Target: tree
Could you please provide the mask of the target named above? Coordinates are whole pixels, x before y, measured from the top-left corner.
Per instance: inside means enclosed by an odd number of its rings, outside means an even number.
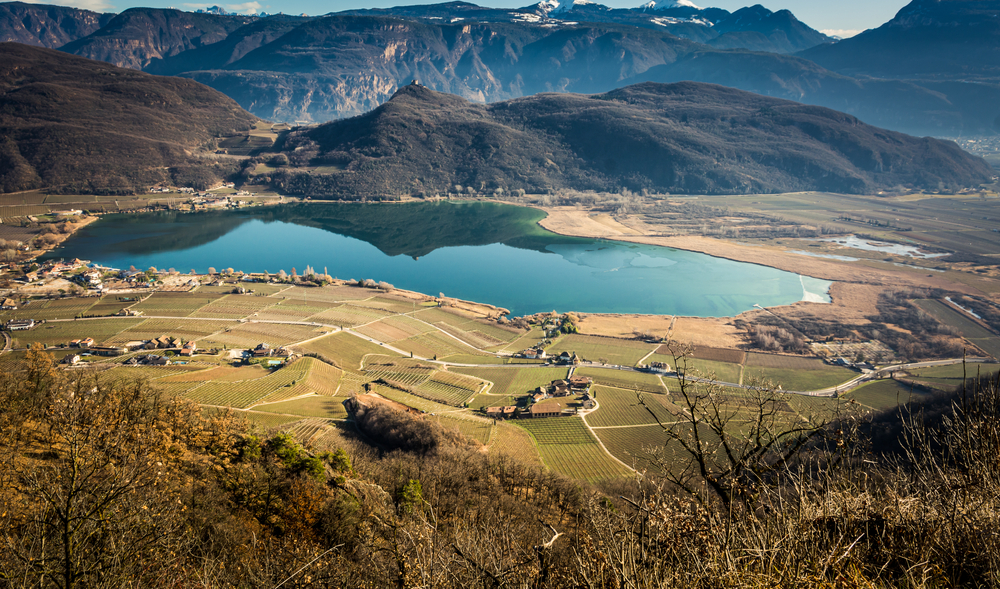
[[[669,343],[678,377],[673,401],[683,409],[671,423],[664,423],[654,409],[639,394],[639,401],[659,423],[667,437],[666,445],[653,454],[653,459],[662,469],[667,479],[704,504],[718,501],[729,511],[735,504],[749,503],[762,486],[771,484],[810,441],[823,432],[827,421],[809,417],[793,421],[787,421],[787,396],[772,382],[752,377],[739,393],[729,393],[714,381],[714,374],[702,376],[689,368],[687,359],[693,351],[691,347]]]
[[[162,468],[163,452],[170,440],[161,421],[166,407],[144,384],[102,380],[95,374],[79,372],[65,378],[50,372],[42,351],[35,350],[25,369],[30,385],[2,401],[6,411],[13,401],[39,386],[45,392],[30,401],[39,426],[22,430],[23,437],[6,430],[2,437],[4,470],[10,476],[2,487],[3,503],[12,507],[0,514],[8,557],[5,575],[15,574],[24,585],[69,588],[80,586],[120,586],[141,579],[154,584],[155,575],[177,557],[176,532],[180,526],[179,503]],[[27,451],[38,452],[41,459],[24,460]],[[147,566],[158,559],[156,567]]]
[[[208,272],[211,276],[212,275],[216,274],[216,270],[214,267],[210,267],[208,268]]]

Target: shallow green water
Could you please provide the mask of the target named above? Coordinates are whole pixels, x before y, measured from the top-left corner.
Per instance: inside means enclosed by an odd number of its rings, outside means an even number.
[[[256,272],[303,271],[307,265],[336,277],[387,281],[400,288],[494,304],[509,309],[516,315],[553,310],[610,313],[675,314],[693,316],[732,316],[758,305],[773,306],[804,300],[828,300],[829,283],[770,268],[661,247],[564,237],[547,232],[536,224],[545,214],[535,209],[489,203],[441,203],[401,204],[301,204],[218,212],[109,215],[83,229],[47,257],[80,257],[107,266],[207,271],[209,267]]]

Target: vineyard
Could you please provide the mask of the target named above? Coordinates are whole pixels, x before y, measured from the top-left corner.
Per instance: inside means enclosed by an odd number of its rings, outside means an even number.
[[[249,316],[275,304],[276,300],[266,297],[258,297],[250,295],[227,295],[197,310],[192,316],[209,318],[230,319],[237,319]]]
[[[20,309],[22,315],[31,317],[35,320],[72,319],[83,314],[97,302],[97,298],[75,298],[57,299],[32,303]]]
[[[301,443],[307,446],[312,444],[319,438],[331,431],[334,426],[334,422],[324,419],[313,418],[300,421],[286,426],[286,430],[294,436]]]
[[[276,429],[281,429],[289,424],[299,421],[301,417],[271,414],[254,411],[241,411],[235,414],[244,418],[265,430]]]
[[[344,286],[328,286],[321,289],[306,287],[294,286],[285,289],[272,296],[301,302],[305,304],[331,304],[343,301],[361,300],[369,298],[373,295],[371,290],[356,287]]]
[[[599,337],[570,334],[560,339],[547,349],[548,354],[558,353],[562,351],[576,352],[580,357],[588,361],[625,366],[634,366],[644,357],[654,350],[656,346],[642,342]]]
[[[230,322],[220,321],[205,321],[186,319],[148,319],[131,328],[121,332],[109,341],[115,344],[121,344],[131,341],[143,341],[158,338],[165,335],[179,338],[186,342],[192,340],[198,340],[235,324]]]
[[[148,316],[159,316],[186,317],[203,307],[210,304],[216,297],[209,295],[204,295],[188,293],[156,292],[144,300],[130,307],[132,310],[141,311]]]
[[[310,317],[324,311],[328,307],[300,305],[295,302],[289,303],[282,300],[279,304],[269,307],[258,312],[256,318],[260,320],[281,321],[295,322],[300,321],[305,321]]]
[[[494,386],[488,391],[492,395],[524,395],[540,386],[545,386],[555,380],[566,379],[569,370],[564,367],[546,367],[544,368],[454,368],[453,371],[493,382]]]
[[[281,347],[292,343],[309,339],[324,333],[313,326],[248,322],[234,325],[231,329],[216,333],[205,341],[205,345],[227,346],[231,348],[248,348],[263,342],[274,348]]]
[[[340,326],[345,328],[372,322],[387,317],[384,313],[374,310],[355,307],[346,305],[331,308],[310,317],[310,320],[320,323]]]
[[[133,303],[118,301],[116,296],[104,296],[86,311],[86,315],[96,317],[115,315],[124,308]]]
[[[392,346],[421,357],[442,359],[459,354],[468,354],[477,355],[477,351],[443,334],[436,332],[429,332],[395,342]]]
[[[639,393],[646,406],[640,404],[638,396],[633,392],[599,386],[594,386],[592,390],[598,403],[598,409],[585,417],[588,424],[595,427],[655,424],[658,420],[662,423],[667,423],[675,420],[674,415],[679,413],[680,409],[671,403],[665,395]]]
[[[120,332],[133,327],[143,320],[139,319],[96,319],[92,320],[69,321],[52,323],[45,323],[28,331],[19,331],[12,334],[18,347],[25,347],[32,342],[38,342],[48,346],[64,344],[72,340],[90,337],[99,345],[111,340]]]
[[[656,393],[667,393],[666,389],[658,376],[653,374],[630,371],[589,367],[581,367],[575,371],[575,375],[592,377],[596,383],[628,390],[635,390]]]
[[[454,411],[454,407],[436,402],[390,387],[374,383],[370,383],[371,391],[385,398],[426,413],[442,413]]]
[[[592,443],[596,441],[582,420],[577,417],[560,417],[556,418],[522,419],[514,421],[515,424],[530,432],[539,445],[566,444],[583,444]]]
[[[415,311],[418,307],[417,302],[410,300],[399,300],[378,296],[369,299],[352,302],[352,305],[379,310],[392,314],[396,314],[409,313]]]
[[[311,366],[311,358],[305,358],[289,366],[277,370],[265,377],[249,381],[227,382],[210,381],[188,392],[187,396],[193,400],[203,404],[241,408],[247,408],[266,398],[272,397],[277,393],[282,397],[281,388],[291,388],[295,382],[302,380]],[[272,402],[279,399],[271,398]]]
[[[383,347],[343,332],[339,332],[302,345],[301,349],[308,353],[315,353],[327,362],[335,365],[346,371],[359,371],[362,366],[362,359],[369,354],[384,355],[396,355]]]
[[[596,482],[618,478],[630,474],[630,470],[614,460],[597,442],[583,444],[570,444],[540,445],[539,450],[542,459],[546,466],[553,471],[571,478],[592,482]]]
[[[337,419],[347,419],[347,412],[343,404],[345,398],[339,397],[317,396],[310,396],[302,398],[286,401],[259,405],[255,406],[254,411],[285,414],[303,417],[315,417]]]
[[[456,406],[460,406],[470,399],[474,394],[484,386],[482,382],[466,376],[440,371],[435,373],[432,377],[416,387],[414,393],[441,403]]]
[[[663,429],[657,425],[648,425],[625,428],[613,428],[596,430],[596,433],[609,452],[619,460],[639,470],[650,468],[649,453],[661,451],[667,443],[667,436]]]
[[[359,333],[383,342],[393,342],[405,339],[433,330],[431,327],[407,317],[398,316],[384,319],[380,321],[363,326],[356,329]]]
[[[690,358],[735,364],[742,364],[745,359],[746,352],[741,350],[725,348],[717,348],[705,346],[694,346],[689,356]],[[670,358],[669,362],[673,364],[674,360],[669,346],[665,345],[661,345],[656,351],[657,355],[665,356]]]
[[[493,427],[488,447],[490,457],[507,456],[529,465],[542,466],[538,450],[527,431],[509,423],[499,422]]]
[[[456,431],[467,438],[478,442],[484,445],[489,443],[493,428],[492,422],[485,420],[453,417],[452,415],[440,415],[428,418],[437,423],[447,430]]]

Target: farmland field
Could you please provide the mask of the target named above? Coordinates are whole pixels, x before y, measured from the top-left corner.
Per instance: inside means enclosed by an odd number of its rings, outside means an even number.
[[[99,300],[95,298],[75,298],[69,298],[35,302],[21,307],[18,311],[21,316],[29,317],[35,320],[72,319],[84,313]]]
[[[263,342],[272,347],[280,347],[292,343],[309,339],[320,335],[324,332],[312,326],[248,322],[250,323],[233,324],[231,329],[216,333],[205,340],[205,345],[225,345],[231,348],[250,347]]]
[[[344,305],[336,307],[330,308],[310,317],[309,320],[320,323],[340,326],[341,327],[351,327],[379,320],[388,315],[379,311]]]
[[[490,394],[479,394],[470,402],[470,408],[476,410],[484,409],[489,407],[510,406],[516,406],[522,397],[515,396],[511,395],[497,396]]]
[[[595,442],[584,444],[567,444],[545,445],[538,446],[543,463],[552,470],[567,477],[592,482],[597,482],[617,478],[628,475],[630,471],[611,457],[600,445]]]
[[[653,450],[664,447],[667,442],[667,435],[659,425],[647,425],[627,428],[613,428],[596,430],[597,435],[611,454],[623,462],[632,466],[638,470],[651,467],[648,460],[648,450]]]
[[[594,438],[581,419],[577,417],[559,417],[555,418],[521,419],[511,422],[530,432],[538,444],[542,445],[561,444],[585,444],[594,442]]]
[[[304,321],[313,315],[323,312],[328,307],[322,306],[305,305],[295,302],[281,301],[279,304],[271,306],[258,312],[255,318],[261,320],[286,321]]]
[[[744,373],[744,385],[750,377],[760,376],[773,381],[784,389],[792,391],[811,391],[839,385],[856,377],[857,373],[846,368],[829,365],[818,359],[755,353],[748,353],[747,364]]]
[[[995,365],[971,364],[958,364],[917,369],[908,371],[916,380],[927,381],[956,387],[961,385],[966,378],[974,378],[978,375],[988,375],[995,374],[999,368]]]
[[[383,347],[343,332],[338,332],[301,346],[304,351],[317,354],[326,361],[339,367],[344,370],[359,371],[362,366],[362,360],[366,355],[375,354],[397,356]]]
[[[135,326],[118,334],[110,342],[120,344],[135,340],[149,340],[164,336],[177,337],[186,342],[192,340],[199,340],[211,334],[237,324],[231,322],[223,321],[208,321],[179,318],[180,319],[147,319]]]
[[[276,429],[280,429],[284,426],[301,420],[301,417],[271,414],[254,411],[241,411],[235,414],[257,425],[264,430]]]
[[[107,316],[114,315],[132,303],[120,301],[114,296],[104,296],[86,311],[86,316]]]
[[[574,375],[593,377],[595,383],[630,390],[636,389],[642,391],[657,393],[666,393],[667,391],[658,375],[631,371],[589,367],[582,367],[574,371]]]
[[[489,453],[490,457],[501,456],[510,456],[523,463],[534,466],[542,466],[538,450],[532,438],[526,430],[509,423],[499,422],[493,427],[489,443]]]
[[[274,298],[232,294],[218,299],[198,309],[192,316],[197,317],[228,319],[237,319],[249,316],[277,303]]]
[[[148,316],[160,316],[185,317],[190,315],[200,308],[212,303],[219,296],[210,294],[202,295],[195,293],[156,292],[141,302],[135,304],[130,308],[137,311],[141,311]]]
[[[394,316],[357,328],[356,331],[374,339],[385,342],[393,342],[434,330],[433,327],[404,316]]]
[[[442,371],[438,371],[429,379],[418,385],[413,392],[417,394],[448,405],[461,406],[486,385],[483,382],[471,377]]]
[[[360,300],[371,298],[375,293],[370,289],[348,286],[328,286],[320,289],[308,287],[291,286],[271,296],[275,297],[299,301],[305,304],[315,304],[319,303],[330,304],[343,301]]]
[[[988,330],[960,311],[942,301],[930,299],[914,301],[916,306],[945,324],[956,328],[964,337],[996,358],[1000,358],[1000,337]]]
[[[640,404],[637,395],[633,392],[599,386],[594,386],[592,390],[598,403],[598,409],[585,417],[588,424],[595,427],[656,424],[658,419],[660,423],[667,423],[675,420],[674,414],[680,413],[680,409],[670,402],[668,396],[653,394],[641,394],[645,406]],[[654,412],[656,417],[650,414],[650,409]]]
[[[659,362],[668,364],[672,370],[684,369],[688,370],[690,375],[695,376],[690,371],[695,370],[701,376],[715,375],[715,379],[720,381],[738,384],[742,368],[739,364],[689,357],[682,359],[676,366],[673,356],[666,356],[659,354],[655,354],[647,359],[646,363]]]
[[[462,354],[469,355],[476,355],[478,351],[439,332],[428,332],[394,342],[393,346],[420,357],[429,358],[445,359],[451,356]]]
[[[474,440],[482,444],[488,444],[493,430],[493,425],[491,421],[481,419],[459,418],[446,414],[427,418],[436,422],[447,430],[456,431],[469,439]]]
[[[347,412],[343,405],[344,397],[314,396],[302,398],[286,401],[258,405],[254,407],[254,411],[294,415],[304,417],[314,417],[343,419],[347,417]]]
[[[58,322],[42,324],[28,331],[13,332],[12,335],[18,347],[25,347],[32,342],[38,342],[48,346],[67,343],[72,340],[92,337],[98,345],[105,343],[113,339],[115,335],[140,323],[142,319],[100,319]]]
[[[452,368],[453,371],[493,382],[494,386],[488,392],[492,395],[524,395],[538,387],[547,385],[554,380],[566,379],[569,370],[564,367],[547,367],[545,368]]]
[[[656,349],[656,345],[635,341],[571,334],[562,338],[547,348],[549,355],[563,351],[575,352],[582,358],[588,361],[605,363],[615,365],[634,366],[644,357]]]
[[[923,395],[911,392],[910,387],[903,383],[890,379],[886,379],[867,384],[845,395],[845,399],[854,400],[861,404],[876,410],[885,410],[894,408],[901,404],[905,404],[912,400],[919,400]]]
[[[450,411],[454,411],[454,407],[429,400],[400,390],[375,383],[371,384],[371,392],[376,393],[385,398],[394,401],[426,413],[445,413]]]
[[[309,358],[304,358],[289,366],[279,369],[264,377],[253,380],[234,382],[222,382],[214,381],[208,382],[187,393],[188,397],[197,402],[205,404],[220,406],[230,406],[236,408],[247,408],[267,398],[278,399],[274,397],[276,392],[280,396],[280,389],[290,389],[294,383],[303,379],[311,366],[313,359]]]
[[[562,417],[556,418],[515,420],[513,423],[531,433],[538,446],[538,450],[544,464],[553,471],[574,478],[591,481],[605,480],[628,474],[628,470],[609,456],[601,447],[584,424],[582,420],[576,417]]]

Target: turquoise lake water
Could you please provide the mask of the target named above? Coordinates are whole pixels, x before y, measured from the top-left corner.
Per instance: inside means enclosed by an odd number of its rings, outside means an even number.
[[[248,272],[303,271],[307,265],[341,279],[370,279],[389,282],[399,288],[488,303],[509,309],[515,315],[549,311],[662,314],[710,317],[731,316],[752,308],[754,304],[773,306],[804,300],[828,302],[829,282],[753,264],[737,262],[670,248],[558,236],[542,229],[536,224],[545,214],[534,209],[489,203],[441,203],[403,204],[300,204],[216,212],[107,215],[84,229],[46,257],[82,258],[113,268],[173,268],[181,272],[231,268]]]

